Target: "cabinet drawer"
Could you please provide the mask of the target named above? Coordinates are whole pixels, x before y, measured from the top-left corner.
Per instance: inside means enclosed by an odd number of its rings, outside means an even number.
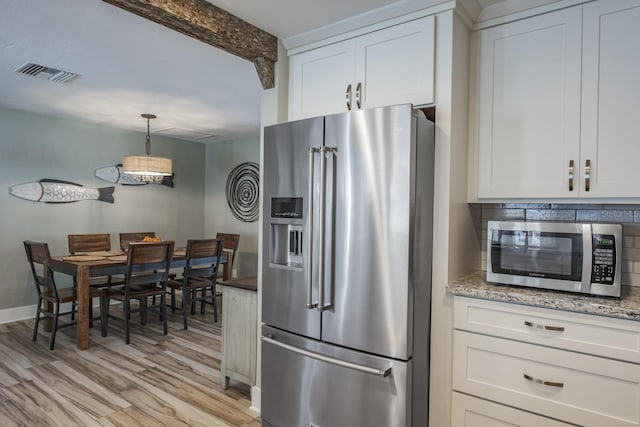
[[[533,307],[470,298],[456,297],[454,301],[454,328],[512,339],[633,362],[640,363],[640,323],[636,321]]]
[[[476,334],[455,330],[454,334],[453,389],[571,423],[587,426],[640,426],[640,366],[634,364]]]
[[[515,409],[488,401],[463,394],[454,391],[452,401],[452,421],[451,425],[457,427],[532,427],[570,427],[570,425],[565,423]]]

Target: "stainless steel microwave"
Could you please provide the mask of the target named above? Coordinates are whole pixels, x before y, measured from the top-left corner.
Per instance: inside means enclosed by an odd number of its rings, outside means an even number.
[[[620,297],[620,284],[622,252],[622,226],[618,224],[592,224],[536,222],[489,221],[487,233],[487,281],[505,284],[558,290],[605,296]]]

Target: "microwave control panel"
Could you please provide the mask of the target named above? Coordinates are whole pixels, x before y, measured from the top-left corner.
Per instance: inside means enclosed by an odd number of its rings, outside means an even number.
[[[616,257],[615,248],[615,238],[613,235],[601,234],[592,234],[593,244],[592,276],[591,281],[593,283],[613,285],[615,276],[615,261]]]

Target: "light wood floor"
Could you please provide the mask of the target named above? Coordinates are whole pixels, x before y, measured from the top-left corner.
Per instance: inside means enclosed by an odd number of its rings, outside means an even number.
[[[213,323],[212,306],[204,317],[199,314],[189,317],[189,330],[183,330],[181,316],[177,313],[169,315],[169,334],[162,336],[161,323],[151,314],[147,326],[140,326],[139,314],[132,318],[131,345],[124,344],[123,323],[112,318],[109,323],[109,337],[100,337],[98,322],[91,331],[91,349],[79,352],[75,346],[75,326],[59,330],[54,351],[48,351],[49,334],[41,329],[36,343],[31,340],[33,320],[22,321],[0,325],[0,426],[172,426],[260,426],[260,420],[250,408],[249,387],[232,381],[230,389],[223,391],[220,386],[221,328],[221,309],[217,324]],[[113,305],[112,314],[120,315],[122,311]]]

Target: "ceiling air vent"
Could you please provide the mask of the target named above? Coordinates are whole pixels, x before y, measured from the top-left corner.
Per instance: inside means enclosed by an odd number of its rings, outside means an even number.
[[[51,81],[63,83],[67,82],[77,76],[77,74],[70,72],[52,68],[37,64],[27,62],[16,69],[15,72],[46,79]]]

